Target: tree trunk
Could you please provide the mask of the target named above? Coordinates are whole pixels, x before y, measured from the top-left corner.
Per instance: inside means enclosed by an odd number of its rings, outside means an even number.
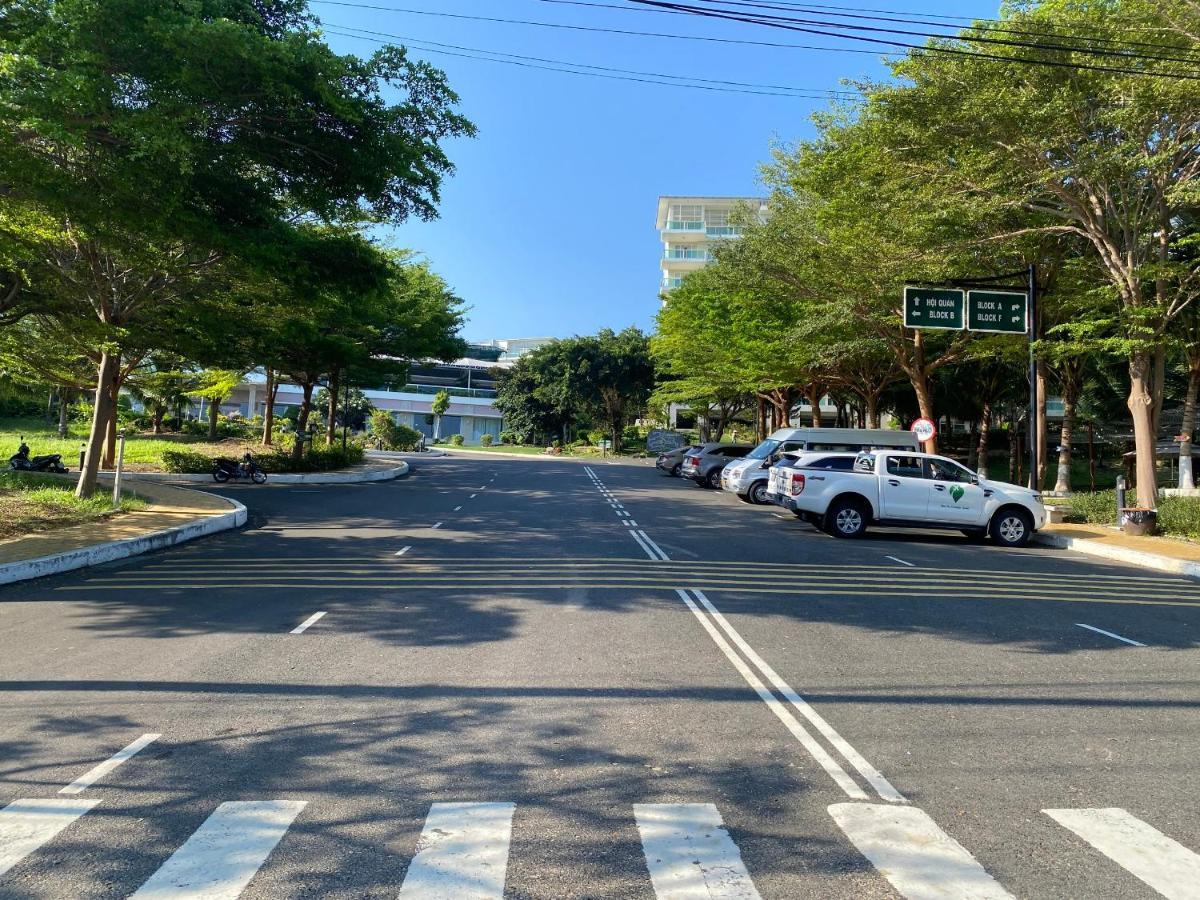
[[[812,427],[817,428],[823,427],[822,414],[820,407],[820,401],[822,392],[819,385],[812,383],[808,389],[808,396],[811,408]]]
[[[1036,386],[1036,417],[1037,445],[1036,449],[1037,473],[1034,489],[1040,491],[1045,487],[1048,464],[1047,384],[1046,371],[1046,366],[1044,362],[1038,366]]]
[[[218,420],[220,409],[220,398],[216,397],[207,398],[209,403],[208,418],[208,439],[216,442],[218,434]]]
[[[1075,407],[1076,401],[1074,388],[1068,384],[1063,397],[1064,406],[1062,423],[1060,433],[1060,445],[1058,457],[1058,468],[1054,490],[1057,493],[1069,493],[1071,489],[1070,474],[1072,458],[1071,442],[1074,424]]]
[[[1197,397],[1200,392],[1200,359],[1190,363],[1189,367],[1187,392],[1185,398],[1180,436],[1179,471],[1178,488],[1192,490],[1195,486],[1192,462],[1192,437],[1196,422]]]
[[[111,469],[115,467],[117,432],[117,416],[119,392],[120,387],[119,362],[118,357],[118,371],[115,376],[110,394],[111,396],[112,412],[107,423],[105,435],[105,443],[102,464],[102,468]]]
[[[1096,456],[1095,451],[1095,432],[1094,423],[1088,422],[1088,451],[1089,473],[1089,489],[1093,494],[1096,490],[1095,477]]]
[[[166,411],[165,405],[161,403],[155,403],[152,416],[153,426],[153,434],[157,436],[163,434],[162,424]]]
[[[273,441],[273,426],[275,402],[278,386],[276,382],[276,374],[273,368],[267,366],[266,373],[267,377],[262,446],[271,446]]]
[[[1008,482],[1011,484],[1019,484],[1019,471],[1018,467],[1019,449],[1017,423],[1015,411],[1010,420],[1010,426],[1008,431],[1009,443],[1009,465]]]
[[[879,393],[869,393],[864,396],[866,411],[866,427],[869,429],[876,429],[880,427],[879,420]]]
[[[340,387],[340,370],[334,369],[330,377],[328,389],[328,401],[326,423],[326,446],[333,446],[336,427],[336,420],[338,405],[338,394]]]
[[[928,374],[922,366],[911,377],[912,386],[916,395],[920,416],[935,422],[932,394],[928,382]],[[931,440],[924,442],[924,452],[933,454],[937,453],[937,440],[936,436]]]
[[[297,418],[296,433],[296,438],[293,450],[293,457],[298,460],[302,457],[304,443],[303,436],[308,427],[308,422],[312,407],[312,398],[314,386],[313,382],[307,382],[302,385],[302,401]]]
[[[979,424],[978,441],[976,452],[976,470],[981,477],[987,478],[988,466],[990,426],[992,417],[992,401],[988,399],[984,401]]]
[[[970,424],[970,429],[968,435],[968,452],[967,467],[973,471],[977,471],[978,467],[978,436],[979,424],[978,420],[973,420]]]
[[[69,413],[68,396],[68,392],[60,389],[59,396],[58,423],[57,431],[59,439],[65,439],[68,431],[68,417]]]
[[[84,499],[89,498],[94,494],[109,421],[113,418],[115,413],[111,388],[115,381],[119,365],[119,357],[103,351],[98,369],[93,416],[85,457],[85,464],[77,484],[76,496]]]
[[[757,410],[756,425],[756,442],[760,442],[766,438],[766,400],[760,396],[756,399],[758,404]]]
[[[1130,389],[1127,404],[1131,414],[1134,433],[1136,457],[1136,493],[1138,508],[1157,509],[1157,492],[1155,459],[1156,453],[1153,414],[1154,399],[1150,389],[1151,372],[1153,364],[1152,356],[1148,351],[1140,350],[1131,354],[1129,361]]]
[[[1153,401],[1152,431],[1156,442],[1160,430],[1161,416],[1165,394],[1166,368],[1166,342],[1161,340],[1154,352],[1154,364],[1151,394]]]

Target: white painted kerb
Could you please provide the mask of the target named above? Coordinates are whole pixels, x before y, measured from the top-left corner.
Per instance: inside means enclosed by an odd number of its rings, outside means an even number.
[[[8,564],[0,565],[0,585],[49,576],[173,546],[186,541],[242,526],[248,519],[247,507],[235,500],[222,497],[231,507],[229,512],[212,515],[191,522],[150,533]]]

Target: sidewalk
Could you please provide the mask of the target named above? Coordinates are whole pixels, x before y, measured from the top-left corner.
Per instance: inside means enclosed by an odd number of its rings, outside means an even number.
[[[149,482],[126,483],[127,487],[149,503],[144,510],[125,513],[110,520],[63,528],[0,541],[0,585],[36,578],[136,555],[242,525],[247,519],[246,507],[236,501],[198,491]]]
[[[1064,523],[1047,526],[1034,537],[1035,542],[1103,558],[1124,562],[1159,571],[1200,578],[1200,544],[1166,537],[1128,536],[1115,527]]]

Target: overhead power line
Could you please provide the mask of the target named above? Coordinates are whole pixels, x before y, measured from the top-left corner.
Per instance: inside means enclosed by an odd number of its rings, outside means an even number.
[[[1138,47],[1161,53],[1164,49],[1161,43],[1112,38],[1080,32],[1035,30],[1015,27],[1012,21],[993,19],[971,19],[966,17],[944,16],[922,13],[910,13],[813,4],[756,0],[693,0],[708,5],[805,13],[833,19],[846,19],[920,25],[944,29],[955,29],[993,34],[1008,34],[1050,38],[1056,41],[1082,41],[1092,44],[1104,45],[1115,50],[1127,48],[1136,55]],[[1161,57],[1168,60],[1186,62],[1200,62],[1200,52],[1177,51],[1187,54],[1186,58]],[[1071,42],[1070,48],[1078,52],[1095,52],[1093,48]],[[571,2],[571,0],[539,0],[539,2]],[[676,15],[680,10],[662,10]],[[956,20],[959,24],[949,21],[930,21],[939,20]]]
[[[1033,56],[1012,57],[989,53],[934,45],[918,44],[896,39],[872,37],[867,34],[845,34],[844,29],[850,28],[876,33],[896,33],[894,29],[873,29],[860,26],[849,26],[772,16],[750,15],[726,9],[694,6],[663,0],[628,0],[633,3],[684,12],[705,18],[765,26],[785,30],[941,54],[990,60],[1019,65],[1033,65],[1107,72],[1134,76],[1159,77],[1188,80],[1200,80],[1200,73],[1192,73],[1120,67],[1045,58]],[[1034,42],[1005,42],[1001,43],[1042,51],[1073,50],[1069,48],[1041,44]],[[1143,61],[1147,57],[1120,54],[1126,61]],[[952,38],[959,40],[970,40],[959,35],[926,35],[930,37]]]
[[[724,92],[821,100],[839,99],[846,100],[857,99],[861,96],[855,92],[770,84],[758,84],[593,65],[443,43],[333,23],[324,23],[325,30],[332,34],[382,43],[394,40],[421,51],[570,74],[644,83]]]

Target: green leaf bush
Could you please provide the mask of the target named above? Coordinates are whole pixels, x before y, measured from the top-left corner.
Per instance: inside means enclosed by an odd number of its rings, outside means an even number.
[[[238,459],[247,451],[251,452],[256,462],[268,473],[296,473],[326,471],[346,468],[362,463],[364,456],[364,447],[356,442],[350,442],[344,451],[340,443],[330,446],[306,447],[303,457],[297,461],[290,453],[277,451],[262,452],[256,447],[241,447],[230,453],[211,454],[192,450],[167,450],[162,453],[162,464],[165,471],[180,474],[206,474],[212,471],[214,458]]]
[[[492,446],[493,442],[493,435],[484,433],[486,434],[481,436],[480,441],[481,446],[486,447]]]

